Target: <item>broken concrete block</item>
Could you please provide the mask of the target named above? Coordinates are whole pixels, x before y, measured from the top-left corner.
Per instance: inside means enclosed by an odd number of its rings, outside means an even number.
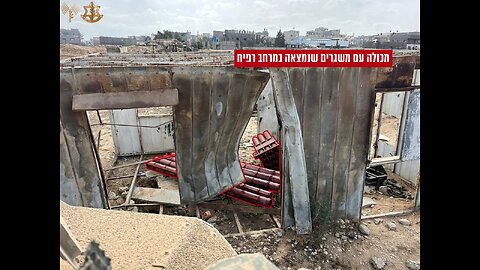
[[[420,270],[420,262],[416,262],[412,260],[407,260],[405,264],[408,269],[413,270]]]
[[[386,225],[388,229],[388,230],[392,231],[396,231],[396,225],[394,223],[390,222]]]
[[[411,222],[409,220],[405,219],[400,219],[398,222],[403,225],[406,226],[411,226]]]
[[[368,227],[364,224],[360,224],[359,226],[359,230],[362,234],[367,235],[371,234],[370,233],[370,231]]]
[[[370,262],[374,269],[379,270],[384,269],[387,263],[387,262],[385,258],[375,257],[371,257],[370,260]]]

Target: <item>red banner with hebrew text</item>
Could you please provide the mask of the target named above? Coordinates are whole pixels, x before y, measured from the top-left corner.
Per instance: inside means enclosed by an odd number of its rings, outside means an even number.
[[[266,68],[273,67],[277,68],[298,67],[392,67],[392,50],[379,50],[375,49],[355,50],[300,50],[234,50],[234,66],[240,68]]]

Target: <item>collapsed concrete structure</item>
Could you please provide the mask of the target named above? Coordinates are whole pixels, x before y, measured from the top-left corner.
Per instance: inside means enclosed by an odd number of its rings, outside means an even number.
[[[312,229],[311,212],[323,206],[336,216],[359,220],[366,169],[375,92],[412,91],[418,88],[412,86],[412,74],[421,64],[418,56],[394,57],[392,68],[301,68],[262,70],[232,68],[232,54],[222,52],[154,55],[101,55],[63,62],[60,71],[60,146],[61,150],[60,171],[61,199],[73,205],[101,208],[109,208],[106,198],[105,182],[86,115],[85,110],[136,108],[169,105],[174,105],[175,138],[181,199],[183,203],[200,203],[243,181],[237,150],[241,136],[258,97],[271,77],[275,107],[275,117],[270,117],[280,128],[282,178],[282,227],[295,226],[297,233],[309,233]]]

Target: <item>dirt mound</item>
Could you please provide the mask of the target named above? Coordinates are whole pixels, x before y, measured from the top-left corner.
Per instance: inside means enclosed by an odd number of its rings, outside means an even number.
[[[196,218],[120,211],[70,206],[61,202],[61,214],[77,239],[83,251],[91,240],[95,240],[111,259],[113,269],[152,269],[153,266],[172,270],[177,269],[203,269],[219,260],[237,255],[230,245],[217,230],[205,222]]]
[[[132,54],[137,54],[152,53],[152,47],[150,46],[142,46],[132,45],[127,47],[127,53]]]
[[[83,46],[71,44],[60,44],[60,59],[62,60],[67,58],[81,56],[93,53],[106,53],[106,48],[103,46]]]

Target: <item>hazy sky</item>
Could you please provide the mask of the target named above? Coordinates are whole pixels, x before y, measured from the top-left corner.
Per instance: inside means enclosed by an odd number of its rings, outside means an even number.
[[[278,29],[287,30],[295,29],[300,31],[300,35],[305,35],[306,31],[322,26],[331,29],[341,29],[341,34],[369,35],[392,31],[420,31],[420,0],[226,0],[222,1],[204,0],[172,0],[168,1],[156,0],[98,0],[93,2],[101,7],[99,12],[105,16],[97,23],[88,23],[82,20],[80,16],[84,11],[82,6],[90,4],[90,0],[62,0],[60,4],[64,2],[69,5],[76,4],[80,7],[80,11],[69,24],[67,17],[60,12],[60,28],[78,28],[87,40],[94,36],[108,36],[125,37],[131,35],[150,35],[158,30],[189,31],[193,34],[200,33],[210,33],[214,30],[239,29],[262,31],[265,27],[269,32],[270,36],[275,36]]]

